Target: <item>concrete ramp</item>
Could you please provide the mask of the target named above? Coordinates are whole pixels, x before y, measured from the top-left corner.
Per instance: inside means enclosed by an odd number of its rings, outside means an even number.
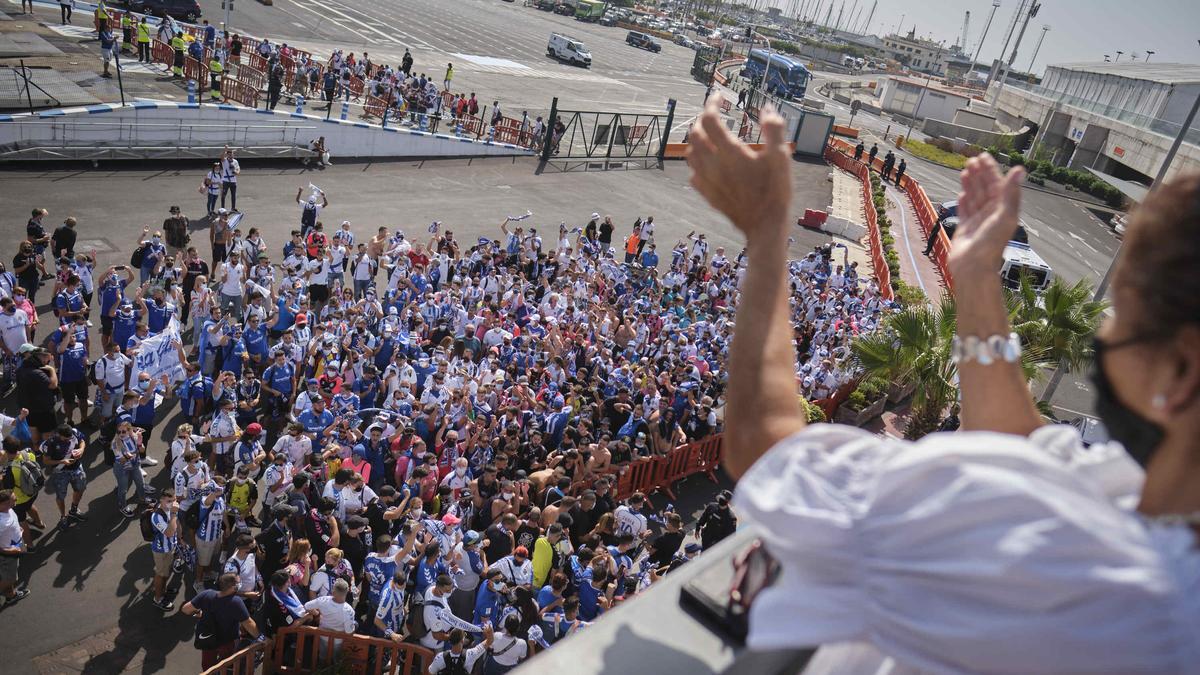
[[[82,159],[134,160],[179,157],[211,158],[226,145],[238,148],[242,157],[305,156],[309,142],[323,135],[332,156],[339,158],[400,158],[514,156],[533,155],[528,148],[391,125],[385,129],[377,124],[290,112],[257,110],[226,104],[194,104],[157,101],[137,101],[126,105],[108,104],[0,116],[0,161]]]

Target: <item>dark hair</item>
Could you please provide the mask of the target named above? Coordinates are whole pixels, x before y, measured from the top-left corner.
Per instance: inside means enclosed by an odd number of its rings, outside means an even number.
[[[1145,326],[1157,326],[1163,335],[1169,335],[1183,325],[1196,322],[1200,314],[1200,234],[1200,172],[1187,172],[1159,185],[1133,212],[1115,268],[1113,285],[1131,292],[1129,296],[1137,299],[1138,324]]]
[[[234,573],[225,573],[220,576],[217,583],[217,590],[222,593],[228,591],[237,587],[239,583],[239,576]]]

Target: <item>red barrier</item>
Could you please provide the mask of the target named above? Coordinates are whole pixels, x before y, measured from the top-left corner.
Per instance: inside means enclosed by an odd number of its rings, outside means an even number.
[[[369,118],[373,117],[381,119],[387,106],[387,100],[384,98],[368,94],[363,105],[364,109],[363,118]]]
[[[657,465],[657,460],[650,458],[639,458],[626,465],[618,477],[613,489],[613,499],[620,501],[625,500],[635,492],[644,491],[648,485],[652,485],[654,481],[654,471]]]
[[[883,254],[882,240],[878,224],[878,217],[874,206],[870,183],[869,171],[864,163],[855,161],[845,150],[849,145],[838,139],[831,139],[826,149],[825,157],[828,162],[845,170],[854,175],[862,185],[864,208],[867,223],[869,247],[873,271],[880,288],[881,296],[887,300],[892,300],[894,296],[891,286],[890,272]]]
[[[263,71],[252,68],[248,66],[239,67],[235,77],[242,82],[260,91],[266,88],[267,84],[267,74]]]
[[[233,77],[223,77],[221,84],[221,93],[227,101],[234,101],[251,108],[256,108],[258,103],[259,94],[259,90],[246,83],[239,80]]]
[[[207,66],[196,59],[189,56],[184,58],[184,78],[188,80],[194,80],[197,84],[197,90],[206,90],[209,84],[208,74],[209,70]]]
[[[901,181],[901,187],[910,199],[924,235],[927,236],[937,222],[937,212],[921,185],[909,175],[905,175]],[[943,230],[938,233],[931,256],[948,289],[953,287],[953,280],[947,265],[947,258],[950,247],[950,241]]]
[[[159,63],[169,67],[173,65],[174,59],[174,52],[170,45],[160,40],[154,39],[152,43],[151,53],[152,59],[155,63]]]

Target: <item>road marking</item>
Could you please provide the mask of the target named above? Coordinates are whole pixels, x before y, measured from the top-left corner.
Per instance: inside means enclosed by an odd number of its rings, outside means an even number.
[[[1077,240],[1086,247],[1090,250],[1095,253],[1099,253],[1098,249],[1097,249],[1090,244],[1085,241],[1082,237],[1073,232],[1068,232],[1069,236]]]
[[[896,199],[890,186],[886,186],[885,190],[889,200],[896,204],[900,210],[902,232],[904,237],[905,246],[920,287],[923,293],[929,298],[929,294],[922,280],[918,266],[913,253],[907,230],[906,220],[906,216],[903,202]]]

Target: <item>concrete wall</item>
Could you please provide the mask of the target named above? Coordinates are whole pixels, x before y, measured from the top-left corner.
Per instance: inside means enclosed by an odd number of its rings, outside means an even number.
[[[325,119],[317,115],[298,114],[294,112],[254,110],[231,105],[193,104],[150,101],[140,101],[124,106],[110,104],[39,112],[34,114],[0,115],[0,147],[26,147],[41,145],[57,147],[100,146],[123,147],[202,147],[228,144],[243,147],[276,147],[305,144],[322,135],[332,155],[345,158],[507,156],[531,155],[531,151],[514,145],[486,142],[454,137],[453,132],[433,134],[391,125],[387,128],[354,120]]]
[[[923,132],[932,137],[959,139],[985,148],[999,143],[1002,138],[1013,139],[1018,134],[990,131],[934,119],[926,119],[922,127]]]
[[[955,115],[952,121],[955,124],[982,130],[992,130],[995,126],[995,119],[993,116],[974,111],[968,108],[961,108],[955,111]]]
[[[922,119],[934,119],[948,122],[953,119],[958,109],[966,105],[969,99],[922,86],[917,86],[892,78],[886,78],[878,87],[881,109],[886,112]]]

